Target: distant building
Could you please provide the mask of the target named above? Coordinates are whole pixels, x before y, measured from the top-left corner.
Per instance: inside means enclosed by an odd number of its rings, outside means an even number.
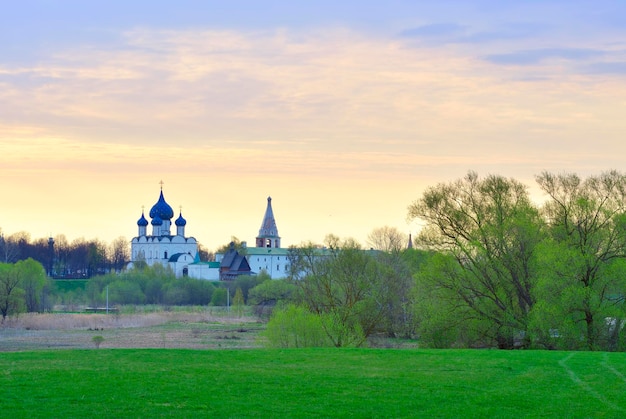
[[[256,241],[258,247],[246,247],[244,254],[240,254],[233,247],[223,254],[216,254],[216,262],[201,262],[199,258],[198,245],[195,238],[185,236],[186,221],[182,216],[182,210],[174,223],[176,230],[175,235],[171,230],[174,211],[166,201],[161,187],[160,196],[149,212],[150,222],[146,219],[144,211],[137,222],[138,234],[131,241],[131,265],[141,260],[151,266],[157,263],[171,268],[177,277],[187,276],[200,279],[213,280],[231,280],[240,275],[253,275],[262,271],[266,272],[274,279],[286,277],[288,268],[288,249],[280,248],[280,239],[271,203],[271,197],[268,197],[266,211]],[[151,224],[152,232],[147,230]]]
[[[196,261],[198,254],[197,242],[195,238],[185,236],[186,221],[182,216],[182,210],[174,223],[176,230],[175,235],[171,230],[174,212],[170,205],[165,201],[162,188],[158,200],[150,210],[149,215],[151,222],[147,220],[143,211],[141,217],[137,222],[138,230],[138,235],[131,240],[131,263],[143,261],[149,265],[159,264],[171,267],[177,276],[189,276],[189,265]],[[147,231],[150,224],[152,228],[151,234]]]
[[[281,238],[279,235],[277,225],[272,206],[272,198],[268,197],[265,213],[256,240],[256,247],[247,247],[244,241],[246,259],[252,272],[256,273],[265,272],[273,279],[279,279],[287,277],[289,265],[288,254],[288,249],[281,248]],[[216,261],[220,261],[226,256],[221,254],[216,254]]]

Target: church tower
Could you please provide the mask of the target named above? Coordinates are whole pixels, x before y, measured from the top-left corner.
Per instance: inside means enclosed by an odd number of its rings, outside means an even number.
[[[271,201],[271,197],[267,197],[267,207],[259,233],[256,239],[256,247],[267,248],[280,248],[280,237],[278,233],[277,227],[272,208]]]

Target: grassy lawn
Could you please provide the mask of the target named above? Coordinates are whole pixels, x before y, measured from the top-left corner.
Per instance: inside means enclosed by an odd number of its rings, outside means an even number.
[[[626,353],[610,353],[519,351],[326,349],[274,350],[251,350],[94,349],[0,353],[0,410],[6,418],[64,417],[305,417],[523,417],[616,418],[626,416]]]

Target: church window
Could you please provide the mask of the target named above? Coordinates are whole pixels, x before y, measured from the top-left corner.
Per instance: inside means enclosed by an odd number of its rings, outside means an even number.
[[[168,255],[167,251],[165,252],[164,253],[164,259],[167,259]]]
[[[280,265],[277,265],[277,271],[280,271]]]

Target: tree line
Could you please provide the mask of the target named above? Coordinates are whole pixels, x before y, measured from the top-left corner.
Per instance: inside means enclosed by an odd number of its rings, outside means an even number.
[[[392,228],[378,230],[372,242],[383,243],[379,252],[365,251],[354,241],[330,237],[324,254],[313,245],[292,250],[291,261],[297,292],[290,302],[300,309],[288,306],[289,317],[279,310],[268,325],[268,333],[276,332],[276,342],[305,342],[304,336],[319,336],[313,332],[304,332],[294,319],[321,330],[327,342],[335,346],[360,345],[376,334],[417,337],[423,345],[435,347],[474,347],[626,350],[624,327],[626,320],[626,175],[614,170],[584,179],[574,173],[554,174],[545,171],[535,178],[546,197],[545,203],[535,204],[530,197],[527,186],[514,179],[492,174],[483,178],[470,171],[464,178],[430,187],[408,209],[409,220],[419,219],[424,225],[416,241],[419,250],[383,249],[384,244],[398,242]]]
[[[57,278],[89,278],[96,275],[101,275],[111,272],[122,272],[130,261],[130,242],[124,237],[120,236],[109,243],[96,239],[78,238],[70,241],[62,234],[47,238],[32,239],[29,233],[22,231],[6,236],[0,231],[0,262],[11,263],[31,258],[41,263],[50,277]],[[200,244],[198,250],[202,261],[212,260],[215,256]]]
[[[64,235],[58,235],[53,238],[40,238],[32,240],[28,232],[18,232],[5,237],[4,234],[0,235],[0,260],[5,263],[12,263],[30,258],[39,262],[45,269],[47,274],[52,277],[63,278],[88,278],[94,275],[101,274],[112,271],[122,271],[130,260],[130,252],[129,243],[124,237],[120,237],[109,243],[96,239],[88,240],[84,238],[78,238],[70,242]]]

